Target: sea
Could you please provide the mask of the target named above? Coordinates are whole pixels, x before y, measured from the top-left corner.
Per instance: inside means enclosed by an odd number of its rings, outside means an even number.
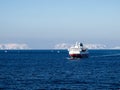
[[[89,50],[89,56],[88,58],[74,59],[70,59],[69,55],[67,50],[0,50],[0,90],[120,90],[120,50]]]

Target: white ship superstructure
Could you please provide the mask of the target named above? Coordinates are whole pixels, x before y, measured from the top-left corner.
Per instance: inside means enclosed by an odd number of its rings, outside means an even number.
[[[79,58],[88,57],[88,51],[86,47],[85,49],[85,45],[84,47],[82,43],[77,43],[76,41],[76,44],[68,49],[70,57],[75,58]]]

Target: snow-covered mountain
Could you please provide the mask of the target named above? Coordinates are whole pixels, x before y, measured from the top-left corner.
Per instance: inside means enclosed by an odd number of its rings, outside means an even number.
[[[89,49],[107,49],[107,46],[103,44],[85,44],[85,48],[86,47]]]
[[[86,48],[91,49],[120,49],[120,46],[114,47],[109,47],[103,44],[84,44]],[[55,49],[67,49],[71,47],[72,45],[73,47],[73,44],[61,43],[57,44],[56,44],[54,48]]]
[[[10,43],[6,44],[0,44],[0,50],[9,49],[32,49],[30,48],[29,48],[27,44],[23,44],[13,43]],[[107,46],[103,44],[84,44],[86,48],[91,49],[120,49],[120,46],[110,47]],[[58,43],[60,44],[56,44],[54,47],[54,49],[67,49],[71,47],[72,45],[73,47],[73,44],[63,43]]]
[[[68,49],[71,45],[72,44],[62,43],[58,43],[60,44],[56,44],[54,47],[54,49]]]
[[[113,49],[120,49],[120,46],[115,46],[117,47],[110,48]]]
[[[0,49],[29,49],[28,45],[26,44],[20,44],[14,43],[11,43],[7,44],[0,44]]]

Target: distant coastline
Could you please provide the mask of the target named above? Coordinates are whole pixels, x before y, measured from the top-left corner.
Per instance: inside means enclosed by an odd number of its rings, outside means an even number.
[[[107,45],[101,44],[85,44],[86,48],[91,49],[98,50],[105,49],[110,50],[108,49],[112,50],[111,49],[119,50],[120,48],[120,46],[108,47]],[[54,48],[57,49],[68,49],[71,45],[72,47],[72,44],[62,43],[58,43],[60,44],[56,44]]]
[[[20,44],[16,43],[9,43],[7,44],[0,44],[0,50],[67,50],[70,46],[71,48],[72,44],[65,43],[61,43],[54,45],[53,44],[53,48],[34,48],[28,47],[30,46],[24,43]],[[120,46],[107,47],[109,46],[102,44],[85,44],[86,48],[88,48],[90,50],[104,50],[102,49],[111,50],[120,50]]]

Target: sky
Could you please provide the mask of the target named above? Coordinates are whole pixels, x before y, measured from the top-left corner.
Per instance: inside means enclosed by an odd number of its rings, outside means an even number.
[[[53,48],[55,44],[60,43],[74,43],[77,41],[85,43],[94,43],[112,45],[120,46],[120,0],[0,0],[0,43],[23,43],[27,44],[32,48],[40,49]]]

